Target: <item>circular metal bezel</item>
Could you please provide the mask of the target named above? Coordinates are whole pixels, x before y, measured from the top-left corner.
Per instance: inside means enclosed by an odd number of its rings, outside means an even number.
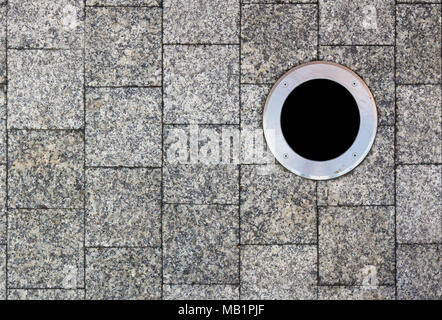
[[[264,134],[269,148],[277,160],[286,168],[297,175],[314,180],[325,180],[334,178],[344,175],[356,167],[366,156],[371,148],[375,138],[377,127],[377,113],[375,101],[369,89],[362,79],[351,70],[341,65],[332,62],[316,61],[297,66],[286,73],[275,84],[268,95],[265,105],[263,116],[263,124]],[[351,93],[357,103],[360,115],[360,127],[355,140],[348,150],[336,158],[325,161],[315,161],[304,158],[295,152],[287,143],[282,132],[280,118],[283,105],[287,97],[296,87],[305,82],[314,79],[329,79],[342,85]]]

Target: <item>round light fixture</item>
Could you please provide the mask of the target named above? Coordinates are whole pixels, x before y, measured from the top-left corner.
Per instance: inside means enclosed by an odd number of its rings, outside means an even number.
[[[374,99],[369,89],[362,79],[349,69],[336,63],[319,61],[303,64],[294,68],[281,77],[273,87],[266,101],[263,120],[264,132],[268,146],[275,157],[282,165],[292,172],[303,177],[316,180],[324,180],[338,177],[354,169],[367,155],[373,143],[376,134],[377,122],[377,113]]]

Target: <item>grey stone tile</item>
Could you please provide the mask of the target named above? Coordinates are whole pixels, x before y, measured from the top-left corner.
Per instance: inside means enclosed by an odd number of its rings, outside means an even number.
[[[394,26],[394,20],[395,0],[362,0],[358,1],[344,0],[320,0],[319,5],[320,10],[319,14],[320,18],[319,37],[320,44],[358,45],[375,44],[394,44],[394,37],[395,33]]]
[[[0,165],[0,244],[2,244],[6,243],[6,209],[6,200],[7,202],[6,195],[6,174],[7,170],[5,165]]]
[[[0,85],[0,119],[6,119],[6,108],[7,110],[6,103],[6,86]]]
[[[147,6],[160,6],[162,2],[162,0],[86,0],[86,5],[95,6]]]
[[[160,299],[161,295],[161,250],[158,248],[88,248],[86,255],[86,298],[94,300],[145,300]]]
[[[388,124],[394,124],[394,92],[395,88],[394,79],[394,47],[380,46],[322,46],[320,49],[320,59],[342,64],[348,67],[357,73],[366,83],[369,87],[375,99],[378,113],[378,122],[383,125]]]
[[[22,129],[77,129],[83,127],[83,60],[81,51],[61,50],[9,50],[8,59],[9,78],[8,91],[8,127]]]
[[[83,133],[78,131],[44,131],[10,130],[9,135],[9,176],[8,180],[9,196],[9,206],[13,208],[83,208],[84,189]]]
[[[128,246],[132,247],[155,246],[161,246],[160,234],[161,214],[161,169],[132,169],[126,168],[112,169],[90,168],[86,172],[86,246]]]
[[[395,300],[395,290],[394,286],[379,286],[374,288],[361,286],[330,286],[332,287],[320,286],[318,294],[318,299],[323,300]]]
[[[399,245],[397,251],[397,291],[398,299],[415,300],[440,300],[442,296],[442,291],[440,286],[441,280],[441,264],[440,245]]]
[[[184,0],[180,1],[172,0],[164,0],[163,6],[164,14],[164,39],[165,43],[239,43],[240,21],[240,4],[238,0],[226,0],[222,1],[204,0]]]
[[[6,35],[7,13],[7,6],[4,6],[0,7],[0,83],[5,83],[6,81]],[[0,111],[0,115],[2,115],[1,110]]]
[[[163,245],[164,255],[163,260],[164,282],[178,284],[229,284],[238,282],[238,261],[239,257],[238,250],[238,206],[202,205],[165,205],[163,215]]]
[[[9,210],[8,247],[8,286],[15,288],[61,288],[72,289],[84,287],[83,228],[83,212],[79,210],[16,210]]]
[[[87,165],[98,166],[161,166],[161,109],[162,99],[161,88],[96,88],[87,90],[86,99],[86,159]]]
[[[273,82],[289,69],[303,62],[316,59],[317,49],[317,18],[316,5],[278,5],[249,4],[242,7],[241,46],[241,82],[246,83],[266,83]]]
[[[249,243],[260,244],[312,243],[316,242],[316,211],[315,204],[316,200],[315,191],[316,184],[313,180],[304,179],[287,171],[279,165],[275,165],[272,172],[268,174],[261,174],[258,166],[248,166],[241,166],[241,243],[245,244]]]
[[[0,164],[6,164],[6,121],[4,120],[0,120]]]
[[[316,299],[316,286],[317,282],[316,263],[317,254],[315,246],[304,245],[298,246],[287,245],[281,246],[246,246],[241,247],[241,299],[273,299],[277,300],[282,299]]]
[[[239,287],[231,285],[164,285],[164,299],[167,300],[239,300]]]
[[[0,300],[5,300],[6,298],[6,246],[0,246]]]
[[[397,241],[400,243],[434,243],[442,241],[442,231],[441,227],[442,223],[441,210],[441,196],[440,198],[442,174],[441,173],[442,167],[435,165],[416,166],[399,166],[397,170]]]
[[[276,4],[280,4],[299,3],[314,3],[318,1],[316,0],[241,0],[242,3],[261,3]]]
[[[428,85],[426,86],[398,86],[397,91],[397,108],[398,112],[397,121],[397,155],[399,163],[442,163],[441,142],[441,87],[437,85]]]
[[[415,4],[428,3],[440,3],[440,0],[401,0],[397,1],[398,4],[407,3]]]
[[[241,86],[241,127],[262,128],[263,113],[265,102],[270,91],[271,87],[267,85],[249,85],[245,84]]]
[[[89,7],[86,11],[86,76],[87,86],[118,86],[141,85],[148,86],[161,85],[161,57],[162,53],[161,42],[161,8],[133,7]]]
[[[63,1],[53,0],[9,0],[8,3],[9,8],[8,13],[8,46],[12,47],[35,48],[81,48],[83,44],[84,28],[84,2],[76,0],[67,0]]]
[[[318,182],[318,204],[323,205],[390,205],[394,204],[394,145],[393,141],[394,131],[393,127],[387,126],[378,127],[376,139],[369,154],[361,164],[349,173],[336,179]]]
[[[84,290],[66,289],[8,289],[8,300],[83,300],[84,296]]]
[[[321,208],[319,212],[319,266],[320,284],[333,285],[363,285],[368,272],[375,276],[377,285],[388,285],[394,283],[394,270],[395,266],[394,257],[395,242],[394,233],[394,207],[335,207]]]
[[[222,46],[215,45],[211,46],[165,46],[164,51],[164,119],[165,123],[185,124],[194,123],[235,124],[239,123],[239,47],[235,45]]]
[[[397,5],[396,11],[397,27],[397,37],[396,42],[397,46],[396,65],[396,70],[397,82],[402,83],[441,83],[441,5],[428,5],[420,4],[418,5]]]

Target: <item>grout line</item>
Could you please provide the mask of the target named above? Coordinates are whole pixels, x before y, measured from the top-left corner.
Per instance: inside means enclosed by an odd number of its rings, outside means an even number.
[[[148,86],[142,85],[135,85],[109,86],[90,86],[86,85],[86,88],[89,89],[118,89],[137,88],[159,88],[163,87],[159,85],[146,85]]]
[[[319,257],[320,259],[319,252],[319,227],[320,219],[318,201],[318,189],[319,181],[315,181],[315,200],[316,220],[316,239],[317,259],[316,263],[317,271],[317,275],[316,273],[317,279],[317,290],[316,295],[317,293],[317,298],[319,298],[319,294],[320,276],[320,272]]]
[[[85,168],[88,169],[148,169],[152,170],[156,169],[160,169],[163,167],[159,166],[90,166],[86,165]]]
[[[218,286],[240,286],[240,284],[238,283],[164,283],[164,285],[179,286]]]
[[[398,123],[397,118],[398,113],[397,106],[397,64],[397,5],[397,1],[395,1],[394,10],[394,75],[393,73],[394,81],[394,141],[393,145],[394,169],[394,278],[395,298],[397,301],[397,237],[397,127]]]
[[[318,244],[315,242],[311,243],[243,243],[242,246],[315,246]]]
[[[161,83],[161,171],[160,194],[161,201],[160,206],[160,234],[161,256],[161,289],[160,294],[161,300],[164,300],[164,252],[163,237],[164,227],[163,223],[164,211],[164,187],[163,182],[164,178],[163,174],[164,160],[164,4],[161,10],[161,78],[162,76]]]
[[[86,210],[86,192],[87,188],[86,165],[86,90],[87,92],[86,83],[86,30],[87,26],[86,19],[86,0],[84,0],[83,17],[84,21],[83,22],[83,114],[83,137],[84,141],[83,150],[84,161],[83,166],[83,177],[84,183],[83,206],[83,283],[84,289],[83,298],[86,300],[86,262],[86,229],[87,225]]]
[[[238,283],[239,281],[238,290],[238,299],[241,299],[241,238],[241,166],[242,165],[238,164]],[[238,113],[239,125],[241,128],[242,116],[242,88],[241,84],[242,74],[242,49],[241,45],[242,33],[242,3],[239,3],[239,35],[238,33],[239,39],[239,80],[238,78],[239,86],[239,106]]]
[[[91,249],[157,249],[161,247],[159,246],[151,246],[147,245],[141,246],[106,246],[94,245],[90,245],[92,246],[87,246],[84,248]]]
[[[162,6],[160,5],[85,5],[85,8],[143,8],[147,9],[154,8],[162,8]]]
[[[394,47],[394,44],[319,44],[320,47]]]
[[[240,46],[240,43],[164,43],[163,46]]]
[[[363,207],[361,208],[368,207],[366,208],[373,207],[392,207],[395,205],[393,204],[377,204],[361,205],[345,204],[341,204],[339,205],[317,205],[318,208],[356,208]]]
[[[5,127],[6,135],[5,139],[6,149],[6,161],[5,184],[5,191],[6,195],[4,200],[6,201],[5,206],[6,233],[5,246],[5,281],[4,285],[5,295],[5,300],[8,300],[8,278],[9,276],[8,269],[9,235],[9,141],[8,118],[8,93],[9,87],[6,87],[5,94]],[[9,78],[8,69],[8,21],[9,7],[10,6],[6,5],[6,12],[5,35],[5,79],[7,83]]]
[[[316,8],[317,12],[316,16],[317,22],[317,51],[316,58],[319,62],[320,58],[320,11],[320,5],[318,0],[316,3]]]

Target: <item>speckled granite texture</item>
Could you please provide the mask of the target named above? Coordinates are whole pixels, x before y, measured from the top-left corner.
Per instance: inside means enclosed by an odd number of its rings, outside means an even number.
[[[441,5],[439,0],[222,0],[0,0],[0,299],[23,300],[130,299],[386,299],[441,299],[441,183],[442,179],[441,122]],[[378,106],[378,125],[375,143],[365,160],[351,172],[334,180],[316,182],[298,177],[277,164],[263,147],[260,158],[250,157],[249,146],[241,141],[246,131],[261,128],[264,103],[274,82],[291,67],[313,60],[334,61],[353,69],[369,85]],[[262,132],[255,131],[251,144],[262,144]]]

